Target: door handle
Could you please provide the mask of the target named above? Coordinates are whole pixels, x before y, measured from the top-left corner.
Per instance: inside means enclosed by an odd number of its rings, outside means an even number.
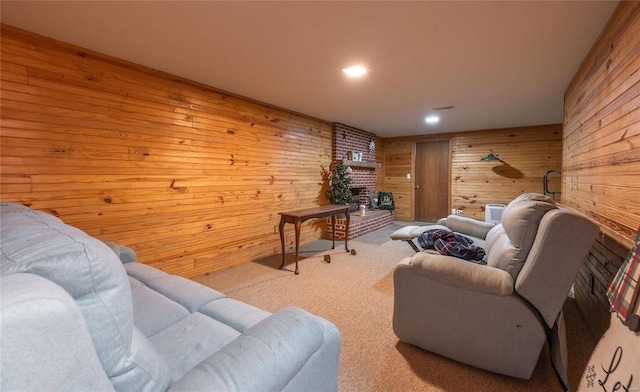
[[[415,186],[415,189],[419,189],[420,187],[419,183],[418,185],[417,183]]]

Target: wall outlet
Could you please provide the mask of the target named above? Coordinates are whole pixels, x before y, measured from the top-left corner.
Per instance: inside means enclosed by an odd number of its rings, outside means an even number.
[[[407,179],[411,179],[411,174],[409,173],[407,173],[406,176]]]
[[[456,214],[456,209],[454,208],[451,209],[451,214],[454,215],[452,214]]]

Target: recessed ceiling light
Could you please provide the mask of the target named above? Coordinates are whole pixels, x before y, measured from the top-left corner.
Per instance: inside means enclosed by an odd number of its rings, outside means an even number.
[[[368,71],[365,67],[358,65],[350,67],[341,69],[347,76],[352,77],[358,77],[368,73]]]
[[[425,122],[429,124],[434,124],[439,122],[440,121],[439,117],[435,116],[431,115],[433,116],[428,116],[425,118]]]

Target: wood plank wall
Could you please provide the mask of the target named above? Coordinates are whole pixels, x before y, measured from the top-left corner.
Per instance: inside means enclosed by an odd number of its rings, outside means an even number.
[[[239,97],[199,84],[3,25],[1,56],[1,200],[27,204],[35,209],[47,211],[98,238],[131,246],[137,253],[140,261],[186,277],[192,277],[280,253],[278,211],[326,204],[321,176],[330,166],[332,131],[330,123]],[[302,242],[322,237],[322,222],[311,220],[303,223]],[[286,226],[286,245],[291,247],[294,240],[292,224]]]
[[[594,219],[600,226],[602,234],[594,246],[576,284],[576,299],[582,311],[589,316],[589,324],[594,335],[599,336],[606,330],[609,318],[605,291],[629,249],[633,238],[640,225],[640,2],[622,1],[601,36],[583,62],[565,93],[565,114],[563,130],[563,203],[580,211]]]
[[[395,209],[394,213],[396,220],[405,221],[414,221],[414,186],[412,180],[407,178],[407,174],[413,174],[414,158],[415,149],[412,141],[401,138],[388,138],[384,140],[384,158],[383,163],[384,181],[381,190],[393,193]]]
[[[451,151],[451,173],[450,208],[461,209],[464,216],[484,220],[485,205],[492,203],[506,204],[523,192],[543,192],[543,176],[548,170],[561,169],[562,125],[551,125],[455,133],[443,135],[432,135],[385,139],[385,190],[393,192],[396,203],[396,220],[414,221],[413,201],[414,195],[414,186],[412,180],[407,179],[407,173],[411,173],[411,178],[415,178],[414,157],[416,143],[444,140],[449,140]],[[560,190],[559,176],[550,176],[549,189]],[[481,159],[491,151],[503,161],[486,162],[481,161]]]

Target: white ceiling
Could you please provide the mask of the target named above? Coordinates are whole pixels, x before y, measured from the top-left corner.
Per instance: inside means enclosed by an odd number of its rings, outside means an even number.
[[[180,76],[240,95],[329,121],[343,123],[386,137],[560,123],[563,119],[563,94],[570,81],[617,6],[618,1],[373,1],[224,2],[218,1],[3,1],[1,5],[1,21],[6,24]],[[338,69],[361,63],[371,70],[368,75],[358,80],[347,79]],[[424,124],[424,118],[435,108],[449,105],[456,108],[439,112],[443,120],[437,125]]]

